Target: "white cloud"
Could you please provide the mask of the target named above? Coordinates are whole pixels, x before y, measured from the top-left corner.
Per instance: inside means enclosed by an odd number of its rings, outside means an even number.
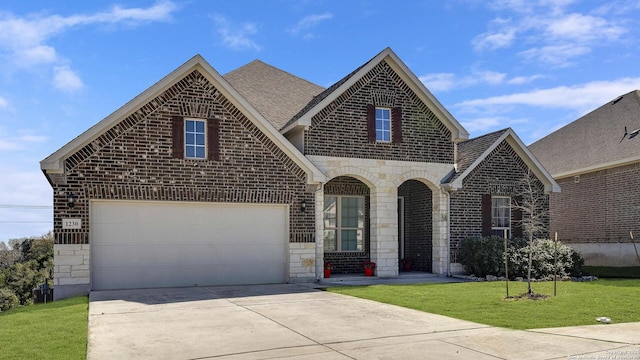
[[[0,151],[9,151],[26,149],[27,148],[35,143],[42,143],[49,139],[45,136],[37,135],[21,135],[9,137],[0,133]]]
[[[214,23],[216,23],[217,31],[221,38],[224,45],[234,50],[254,50],[258,51],[262,48],[255,42],[250,37],[258,32],[256,24],[248,22],[240,24],[235,24],[224,16],[219,14],[213,16]]]
[[[574,1],[570,0],[561,1],[551,0],[529,1],[507,0],[494,2],[486,6],[490,9],[499,12],[500,16],[489,22],[487,31],[475,37],[472,41],[472,45],[476,51],[489,51],[516,46],[523,48],[520,53],[525,59],[542,64],[562,67],[570,65],[581,57],[592,52],[593,48],[607,46],[609,42],[620,41],[624,35],[630,32],[629,24],[633,23],[633,19],[625,19],[624,14],[614,13],[613,7],[595,8],[591,11],[579,12],[569,11]]]
[[[20,68],[26,68],[38,65],[45,65],[49,64],[58,65],[62,62],[55,48],[46,42],[57,35],[81,26],[106,24],[111,25],[121,24],[131,26],[157,21],[166,21],[170,19],[172,14],[179,7],[172,1],[160,1],[149,7],[145,8],[126,8],[115,6],[109,10],[93,14],[74,15],[68,16],[53,15],[49,16],[31,15],[24,17],[19,17],[7,12],[0,12],[0,53],[14,65]]]
[[[326,12],[328,13],[310,15],[303,18],[295,25],[288,30],[288,32],[294,35],[299,35],[303,33],[303,37],[310,38],[314,36],[309,30],[315,27],[322,22],[333,18],[333,14]]]
[[[552,45],[539,48],[534,48],[518,53],[523,57],[529,61],[534,62],[542,62],[546,64],[558,67],[566,67],[572,64],[573,60],[578,57],[587,54],[591,52],[591,48],[589,47],[573,44],[565,44],[561,45]]]
[[[573,110],[578,113],[583,114],[600,106],[618,96],[640,88],[640,77],[626,78],[610,81],[596,81],[574,86],[562,86],[546,89],[538,89],[530,91],[480,99],[466,100],[453,106],[463,111],[474,112],[481,112],[491,109],[507,108],[514,105]]]
[[[9,107],[9,101],[4,98],[0,96],[0,109],[8,109]]]
[[[499,31],[493,32],[487,32],[477,36],[472,42],[474,49],[479,50],[494,50],[511,46],[516,38],[516,30],[512,28],[510,29],[503,29]]]
[[[483,71],[475,71],[470,75],[459,77],[452,73],[437,73],[422,75],[419,78],[429,90],[436,92],[443,92],[455,89],[459,89],[481,85],[489,85],[493,86],[500,85],[505,83],[515,85],[531,82],[541,77],[540,75],[534,75],[526,77],[518,77],[509,79],[506,73],[485,70]]]
[[[53,83],[54,87],[60,90],[70,92],[81,89],[84,85],[80,77],[72,70],[67,66],[55,66],[54,69],[54,74]]]

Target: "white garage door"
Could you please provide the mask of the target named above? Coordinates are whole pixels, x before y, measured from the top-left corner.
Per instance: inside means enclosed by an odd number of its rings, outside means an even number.
[[[114,289],[242,284],[281,283],[286,281],[288,232],[287,209],[285,205],[253,205],[159,202],[91,201],[91,277],[93,289]]]

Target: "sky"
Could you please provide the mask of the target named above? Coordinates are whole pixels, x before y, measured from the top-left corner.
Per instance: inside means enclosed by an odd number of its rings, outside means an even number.
[[[38,163],[197,54],[201,55],[222,75],[257,59],[327,88],[389,46],[473,137],[511,126],[527,145],[625,93],[640,88],[640,0],[587,1],[561,0],[427,0],[423,1],[327,0],[210,0],[172,1],[168,0],[104,1],[69,0],[65,1],[35,0],[0,3],[0,198],[0,241],[43,234],[52,229],[52,191]]]

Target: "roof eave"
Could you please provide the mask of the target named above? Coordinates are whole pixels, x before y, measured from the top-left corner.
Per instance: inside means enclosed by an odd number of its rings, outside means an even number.
[[[217,85],[219,91],[243,113],[249,117],[251,121],[284,151],[299,166],[304,169],[307,174],[307,183],[316,184],[326,181],[324,174],[307,159],[254,108],[200,55],[196,55],[133,99],[49,156],[40,162],[42,170],[46,173],[64,173],[64,159],[88,144],[115,124],[128,116],[151,99],[165,91],[183,76],[197,69],[210,81]]]
[[[329,95],[304,114],[294,122],[280,130],[284,135],[299,126],[311,126],[311,118],[334,101],[338,96],[351,87],[378,64],[388,58],[388,63],[404,80],[420,98],[420,99],[433,107],[430,107],[443,122],[447,128],[451,131],[451,140],[455,142],[463,141],[469,139],[469,134],[453,116],[435,97],[426,87],[389,47],[387,47]]]
[[[520,157],[524,161],[539,179],[543,182],[545,193],[558,193],[562,190],[554,179],[524,144],[514,131],[509,128],[489,147],[461,174],[452,182],[448,185],[453,189],[458,189],[462,188],[463,180],[467,176],[503,141],[507,141]]]
[[[640,155],[636,156],[623,159],[601,164],[580,168],[558,173],[553,174],[554,179],[560,179],[568,177],[580,175],[592,172],[610,169],[635,163],[640,162]]]

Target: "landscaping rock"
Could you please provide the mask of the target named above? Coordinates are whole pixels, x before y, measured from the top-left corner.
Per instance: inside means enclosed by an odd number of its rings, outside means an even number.
[[[496,276],[492,275],[487,275],[486,278],[487,281],[496,281],[499,279]]]

